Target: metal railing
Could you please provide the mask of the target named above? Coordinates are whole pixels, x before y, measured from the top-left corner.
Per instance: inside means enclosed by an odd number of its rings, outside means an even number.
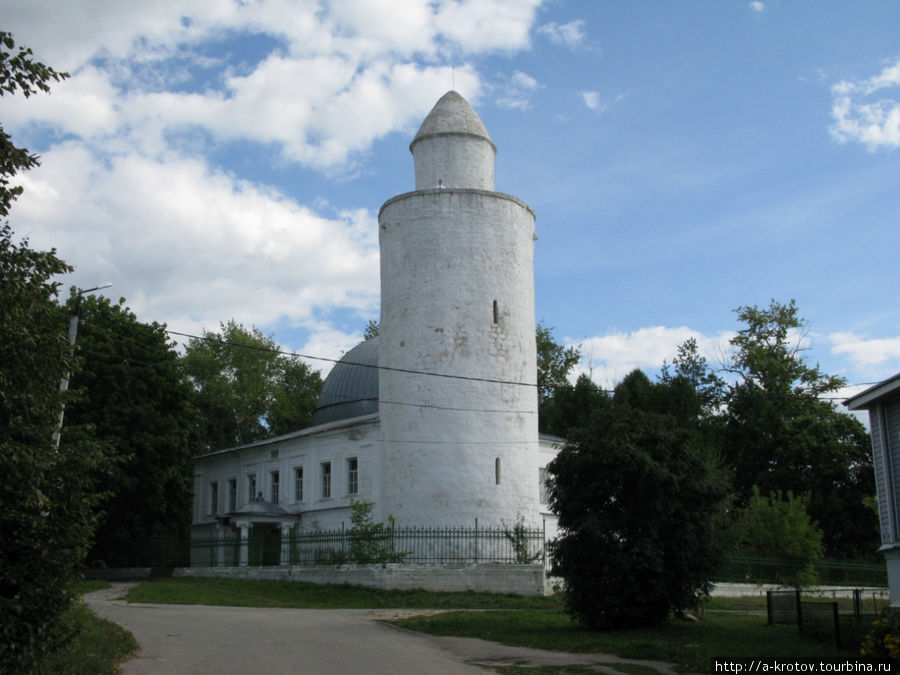
[[[544,533],[542,529],[517,526],[513,528],[479,528],[477,524],[473,527],[457,527],[389,528],[379,532],[360,532],[350,529],[290,532],[284,537],[277,528],[252,528],[245,539],[236,533],[224,532],[208,537],[194,538],[191,542],[191,564],[195,566],[267,566],[290,565],[304,566],[346,564],[379,564],[401,562],[420,564],[461,564],[484,563],[513,564],[545,563],[546,559]]]
[[[729,557],[725,565],[714,577],[714,581],[762,584],[783,584],[806,564],[803,562],[742,555],[737,554]],[[819,577],[818,584],[825,585],[887,587],[887,577],[886,564],[855,561],[835,561],[821,560],[813,565]]]
[[[796,625],[800,632],[825,642],[833,642],[837,649],[858,650],[873,622],[888,603],[887,597],[877,598],[874,592],[871,598],[866,598],[860,589],[853,589],[852,600],[843,601],[804,600],[802,591],[796,590],[770,591],[766,592],[768,624],[783,624]]]

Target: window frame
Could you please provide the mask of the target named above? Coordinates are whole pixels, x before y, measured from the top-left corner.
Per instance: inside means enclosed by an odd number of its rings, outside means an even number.
[[[272,504],[279,504],[280,498],[280,470],[270,470],[270,500]]]
[[[332,491],[332,483],[331,479],[332,473],[332,468],[331,461],[324,461],[320,463],[320,493],[322,499],[330,499]]]
[[[219,499],[218,490],[218,481],[209,481],[209,499],[208,506],[209,510],[208,513],[213,516],[218,515],[218,503]]]
[[[304,495],[304,487],[303,483],[304,479],[304,475],[303,466],[294,466],[294,502],[302,502]]]
[[[359,495],[359,463],[357,457],[346,458],[347,476],[347,495]]]

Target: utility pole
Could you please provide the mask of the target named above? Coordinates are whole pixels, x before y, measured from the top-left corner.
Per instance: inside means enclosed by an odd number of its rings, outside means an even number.
[[[113,283],[107,282],[96,287],[78,291],[74,311],[70,314],[68,334],[71,355],[74,355],[74,351],[77,335],[78,326],[80,319],[80,310],[82,298],[85,294],[110,287]],[[58,449],[60,438],[63,422],[65,407],[65,401],[63,397],[60,404],[60,409],[57,428],[52,437],[53,446]],[[67,392],[70,374],[68,371],[62,378],[59,389],[61,395]]]

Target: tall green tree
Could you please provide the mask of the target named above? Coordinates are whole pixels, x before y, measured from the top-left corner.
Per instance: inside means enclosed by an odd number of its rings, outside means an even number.
[[[71,269],[52,252],[31,251],[26,242],[15,243],[9,225],[0,225],[0,672],[27,672],[40,654],[58,645],[65,632],[58,619],[71,600],[70,586],[89,546],[93,532],[95,499],[93,479],[107,465],[101,448],[92,442],[72,442],[64,435],[58,449],[52,441],[63,399],[59,391],[60,380],[74,368],[65,329],[65,316],[56,301],[60,285],[51,279]]]
[[[580,359],[580,350],[575,347],[566,347],[556,341],[552,332],[552,328],[546,326],[542,323],[538,323],[536,327],[537,378],[539,416],[539,424],[542,431],[548,431],[548,425],[540,419],[554,415],[548,411],[556,392],[570,388],[567,377]]]
[[[809,366],[803,358],[803,341],[809,325],[800,317],[794,300],[784,305],[773,300],[768,308],[749,306],[737,309],[738,317],[745,325],[732,340],[733,357],[728,369],[738,379],[729,389],[725,401],[723,451],[732,473],[735,489],[742,499],[749,500],[754,485],[764,494],[789,491],[808,499],[808,513],[823,529],[825,550],[828,557],[869,556],[878,548],[877,521],[864,502],[875,490],[868,435],[859,421],[837,410],[831,401],[822,398],[845,385],[844,379],[823,373],[818,366]]]
[[[320,375],[296,358],[279,354],[277,342],[254,327],[249,329],[232,320],[220,325],[220,333],[204,331],[202,338],[189,340],[183,359],[185,371],[194,389],[193,399],[200,416],[196,442],[200,448],[212,450],[244,444],[310,425],[322,382]]]
[[[184,537],[189,525],[192,484],[190,433],[196,417],[190,403],[191,389],[183,372],[175,345],[168,339],[163,324],[139,322],[121,298],[117,304],[104,297],[91,296],[81,299],[77,350],[80,368],[69,384],[78,396],[66,409],[67,425],[90,426],[90,435],[106,444],[117,461],[113,474],[98,485],[108,496],[102,506],[102,512],[90,558],[104,560],[109,566],[128,566],[136,564],[134,556],[146,554],[153,538],[164,535]],[[75,301],[70,299],[70,312]]]
[[[739,515],[736,525],[736,538],[741,551],[752,555],[793,561],[794,565],[785,569],[778,581],[783,584],[799,587],[810,586],[819,582],[815,564],[823,555],[823,533],[807,512],[808,499],[794,496],[792,492],[773,492],[765,496],[754,485],[749,502]]]
[[[723,554],[715,531],[728,494],[728,482],[713,450],[693,425],[680,424],[674,416],[641,408],[655,406],[652,382],[637,371],[617,388],[612,402],[583,414],[583,426],[569,429],[569,442],[550,464],[550,507],[558,517],[561,534],[552,544],[552,573],[563,578],[566,609],[579,623],[592,628],[624,628],[661,624],[672,612],[693,607],[709,589],[711,575],[719,568]]]
[[[59,619],[71,600],[71,584],[89,546],[93,528],[95,499],[92,479],[107,464],[101,448],[92,442],[71,442],[64,436],[58,449],[52,441],[63,399],[59,389],[60,380],[75,367],[66,335],[65,316],[58,304],[59,283],[53,279],[72,270],[52,251],[34,251],[25,240],[17,242],[9,223],[0,224],[0,672],[29,672],[40,655],[56,647],[67,634]],[[0,94],[48,92],[50,83],[67,77],[35,60],[30,49],[16,46],[11,34],[0,31]],[[22,188],[10,184],[17,172],[37,166],[39,157],[15,145],[0,125],[0,218],[5,219]]]
[[[553,396],[547,400],[540,410],[540,430],[545,433],[556,435],[565,438],[569,438],[573,429],[584,427],[597,409],[611,404],[612,398],[585,374],[580,374],[574,386],[564,386],[556,389]]]

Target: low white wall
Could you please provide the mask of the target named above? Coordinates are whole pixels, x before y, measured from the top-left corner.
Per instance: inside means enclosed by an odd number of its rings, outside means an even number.
[[[499,565],[493,564],[449,565],[422,565],[389,564],[385,565],[363,565],[296,567],[289,566],[221,567],[177,567],[172,574],[176,577],[203,577],[300,581],[325,585],[344,584],[390,590],[408,590],[419,589],[444,592],[471,591],[528,595],[544,595],[547,591],[544,568],[540,565]]]

